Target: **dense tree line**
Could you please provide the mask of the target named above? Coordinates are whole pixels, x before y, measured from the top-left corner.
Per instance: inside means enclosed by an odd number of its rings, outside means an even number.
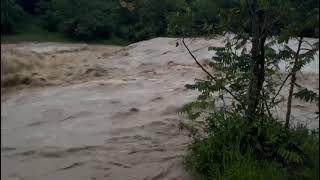
[[[1,34],[10,33],[14,33],[16,30],[19,23],[20,22],[23,20],[23,17],[25,14],[23,10],[20,6],[16,4],[14,0],[1,0]]]
[[[18,28],[19,23],[23,21],[28,21],[25,17],[26,13],[31,17],[35,17],[41,19],[42,24],[37,24],[50,31],[56,31],[64,33],[75,39],[82,40],[91,40],[105,38],[112,36],[116,36],[129,41],[137,41],[159,36],[167,36],[171,35],[178,36],[197,36],[212,33],[218,28],[219,20],[219,16],[224,16],[220,11],[221,8],[227,8],[231,9],[238,6],[241,1],[237,0],[160,0],[56,0],[1,0],[1,21],[2,23],[1,34],[14,33]],[[319,6],[318,1],[314,0],[303,1],[299,0],[291,1],[295,5],[303,3],[306,10]],[[305,31],[311,36],[314,36],[314,26]],[[230,30],[238,31],[234,27]]]

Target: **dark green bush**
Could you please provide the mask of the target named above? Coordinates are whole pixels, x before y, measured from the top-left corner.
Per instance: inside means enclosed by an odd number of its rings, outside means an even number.
[[[26,14],[20,6],[16,4],[14,0],[1,0],[1,34],[11,34],[16,32],[20,23],[22,22],[25,17]]]
[[[218,23],[219,7],[218,1],[199,0],[195,0],[190,2],[188,6],[184,6],[178,11],[171,12],[167,17],[168,25],[168,31],[170,34],[177,35],[195,36],[200,35],[205,35],[210,34],[215,27]]]
[[[44,26],[49,30],[57,30],[63,32],[67,34],[71,37],[80,40],[93,40],[99,38],[105,38],[110,37],[115,30],[114,29],[116,18],[114,13],[115,9],[119,7],[119,4],[114,0],[110,1],[96,0],[89,1],[85,0],[73,0],[69,1],[61,0],[52,0],[51,4],[50,4],[46,13],[43,17]]]
[[[312,132],[304,127],[299,127],[287,130],[284,129],[282,124],[270,118],[263,121],[259,120],[257,126],[249,126],[246,120],[239,115],[235,114],[229,114],[217,113],[209,119],[206,136],[199,138],[195,138],[194,143],[189,146],[189,153],[186,158],[186,162],[187,168],[206,179],[250,180],[263,179],[290,179],[294,178],[307,179],[313,179],[318,176],[319,159],[318,154],[319,150],[318,145],[318,134]]]

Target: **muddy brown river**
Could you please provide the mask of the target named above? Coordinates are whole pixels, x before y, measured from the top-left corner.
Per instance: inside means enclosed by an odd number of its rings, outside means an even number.
[[[46,82],[25,85],[11,93],[1,102],[1,178],[8,180],[55,180],[59,179],[74,180],[186,180],[191,179],[183,166],[183,160],[189,141],[188,132],[179,128],[179,124],[186,119],[176,111],[184,104],[192,101],[197,97],[198,92],[185,89],[184,84],[193,83],[195,78],[204,78],[204,74],[196,65],[182,46],[175,47],[177,39],[171,38],[156,38],[140,42],[124,47],[100,46],[81,44],[43,43],[30,43],[3,45],[2,55],[20,57],[39,58],[36,64],[38,68],[31,68],[34,82],[36,78],[44,78]],[[294,100],[292,116],[294,122],[300,122],[307,123],[309,128],[319,128],[319,122],[315,117],[316,106]],[[187,40],[189,46],[197,57],[202,61],[211,57],[213,52],[208,52],[208,47],[214,45],[223,46],[222,40],[207,40],[198,38]],[[299,76],[299,82],[308,87],[317,90],[319,83],[319,63],[317,55],[314,61],[303,70],[304,75]],[[284,118],[284,103],[277,112],[277,116]],[[286,95],[288,90],[284,90],[281,94]]]

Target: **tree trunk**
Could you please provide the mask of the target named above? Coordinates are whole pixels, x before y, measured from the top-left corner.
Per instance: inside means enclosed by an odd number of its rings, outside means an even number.
[[[264,46],[266,38],[263,34],[261,27],[262,18],[258,16],[257,12],[252,12],[252,46],[251,69],[251,78],[249,84],[248,94],[248,98],[246,112],[246,116],[250,123],[253,120],[256,113],[256,110],[260,100],[261,91],[263,87],[264,78],[265,74],[264,65],[265,63]],[[252,5],[254,5],[253,10],[255,9],[255,4]]]
[[[299,55],[303,38],[304,37],[300,37],[297,51],[295,55],[294,65],[292,71],[291,79],[290,83],[290,87],[289,91],[287,107],[286,117],[285,126],[286,129],[289,128],[290,118],[291,113],[292,99],[293,95],[294,87],[296,80],[297,64],[299,59]]]

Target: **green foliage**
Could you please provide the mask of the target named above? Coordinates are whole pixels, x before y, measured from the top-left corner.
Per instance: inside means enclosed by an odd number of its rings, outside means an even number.
[[[23,30],[17,31],[17,32],[13,34],[3,35],[1,37],[1,43],[18,43],[22,41],[27,42],[27,41],[38,42],[69,42],[72,40],[65,35],[65,34],[57,32],[49,32],[46,30],[37,25],[42,20],[38,17],[29,17],[24,19],[28,22],[20,25],[23,26]]]
[[[167,30],[170,34],[175,35],[192,35],[194,34],[193,30],[194,31],[192,19],[192,13],[190,8],[188,7],[185,8],[179,12],[172,12],[167,16],[168,26]]]
[[[250,27],[251,21],[247,18],[251,15],[246,12],[249,7],[247,1],[239,0],[168,0],[161,1],[155,0],[94,0],[90,1],[82,0],[16,0],[19,5],[18,7],[14,0],[2,0],[2,26],[8,29],[6,33],[12,33],[20,20],[22,8],[29,14],[43,18],[43,23],[35,25],[44,27],[50,31],[62,32],[73,38],[80,40],[92,40],[111,37],[111,35],[130,41],[138,41],[154,37],[171,35],[180,36],[189,36],[210,35],[214,33],[220,32],[227,27],[229,31],[237,33],[243,31],[248,34],[251,30]],[[315,0],[299,1],[286,1],[282,4],[280,1],[258,0],[258,11],[268,14],[268,18],[272,19],[265,27],[269,33],[278,35],[281,31],[281,38],[283,42],[293,33],[298,32],[296,27],[304,27],[301,33],[314,36],[314,24],[318,23],[319,16],[312,16],[318,13],[319,2]],[[303,24],[296,22],[300,19],[305,20]],[[11,12],[10,16],[6,16],[4,12]]]
[[[25,16],[25,14],[23,10],[20,6],[16,4],[14,0],[1,0],[1,34],[11,34],[16,32],[18,28],[19,25],[22,21]]]
[[[271,179],[305,179],[319,175],[311,174],[316,166],[311,158],[318,149],[310,149],[315,143],[314,139],[318,139],[318,134],[313,134],[304,127],[290,128],[285,128],[283,124],[274,118],[270,109],[275,107],[283,100],[275,98],[279,92],[275,90],[278,85],[274,80],[279,70],[277,64],[281,61],[287,61],[293,64],[291,72],[297,72],[314,58],[318,45],[309,45],[309,49],[303,48],[303,53],[298,53],[287,45],[287,41],[294,36],[304,36],[305,30],[313,26],[309,23],[293,23],[295,15],[290,9],[296,6],[305,10],[310,10],[314,7],[301,7],[294,2],[285,2],[269,0],[249,1],[243,1],[231,2],[232,6],[219,11],[219,19],[218,32],[231,31],[236,33],[235,37],[227,40],[225,47],[210,47],[209,50],[215,51],[215,55],[209,63],[211,75],[207,80],[196,80],[195,84],[186,86],[192,89],[196,89],[201,93],[197,100],[184,106],[182,110],[192,121],[198,129],[198,133],[194,134],[194,142],[190,147],[186,162],[188,168],[201,175],[206,179],[265,179],[270,174],[274,175]],[[297,97],[310,101],[315,99],[316,94],[304,91],[296,93]],[[246,112],[253,103],[254,106],[252,119],[248,120]],[[252,92],[249,87],[256,82],[260,83],[262,88],[254,87]],[[252,47],[248,50],[246,44],[249,39],[252,43]],[[281,46],[279,51],[272,49],[276,45]],[[256,93],[257,98],[252,101],[252,93]],[[263,67],[255,66],[258,61]],[[267,42],[262,39],[270,37]],[[193,17],[192,10],[189,16]],[[315,14],[309,14],[312,18]],[[290,28],[295,28],[293,32]]]
[[[302,89],[299,91],[295,93],[294,94],[295,97],[299,99],[303,100],[307,102],[315,102],[319,103],[319,95],[316,93],[306,88]]]
[[[287,9],[285,13],[286,14],[282,14],[281,24],[282,24],[281,28],[282,28],[279,39],[279,42],[287,41],[290,37],[295,36],[314,36],[315,32],[314,31],[315,28],[319,26],[319,1],[309,0],[302,1],[294,0],[292,1],[287,1],[286,4],[288,8]]]
[[[215,28],[218,23],[218,9],[219,5],[218,5],[217,1],[203,0],[194,0],[189,4],[184,6],[178,11],[174,11],[167,16],[168,23],[168,27],[167,31],[171,34],[176,35],[183,35],[188,36],[203,35],[211,33]]]
[[[317,139],[319,134],[313,134],[304,127],[298,127],[288,131],[284,130],[283,125],[273,119],[260,119],[254,127],[249,126],[247,122],[241,115],[235,114],[225,114],[222,112],[212,115],[208,123],[208,131],[202,138],[197,137],[194,142],[189,148],[189,153],[186,158],[186,165],[188,169],[197,174],[201,174],[204,179],[264,179],[269,178],[273,179],[302,178],[315,175],[317,163],[313,158],[319,149],[314,148],[319,145]]]
[[[32,14],[33,15],[37,13],[37,3],[40,1],[38,0],[15,0],[18,5],[23,8],[23,10],[29,14]]]
[[[121,1],[114,0],[108,1],[100,0],[86,1],[82,0],[78,1],[52,0],[49,4],[43,0],[39,2],[40,9],[47,9],[44,17],[44,26],[51,31],[61,31],[66,33],[72,37],[83,40],[94,39],[108,37],[112,34],[131,41],[138,41],[166,34],[167,26],[167,14],[176,11],[186,5],[185,4],[184,0],[167,0],[163,1],[151,0]]]
[[[201,115],[199,114],[209,114],[206,112],[211,112],[213,113],[221,107],[224,106],[226,96],[226,92],[224,88],[227,86],[228,90],[236,96],[240,101],[244,102],[246,97],[246,92],[248,85],[249,81],[250,69],[250,57],[249,53],[246,48],[242,48],[240,52],[232,47],[230,43],[227,43],[226,47],[209,47],[209,51],[215,51],[215,55],[209,63],[210,70],[215,77],[216,77],[215,81],[211,80],[196,80],[195,85],[189,85],[190,88],[196,89],[201,92],[201,94],[195,104],[194,103],[188,104],[181,110],[186,113],[192,115],[194,120]],[[241,107],[241,102],[235,103],[233,108],[228,108],[224,110],[228,111],[240,111],[244,110],[244,107]],[[195,105],[199,104],[207,106],[201,107]],[[207,110],[204,112],[196,109],[202,108],[202,110]]]
[[[166,16],[172,12],[176,12],[177,11],[185,6],[185,0],[165,0],[161,1],[155,0],[135,0],[135,8],[136,6],[135,12],[138,18],[134,26],[134,41],[138,41],[149,38],[160,36],[166,34],[167,26],[167,21]]]
[[[116,7],[117,9],[117,2],[113,0],[112,1],[94,0],[90,1],[82,0],[73,1],[75,0],[68,1],[62,0],[52,0],[50,8],[45,15],[44,19],[46,23],[45,25],[48,29],[52,30],[56,29],[63,32],[76,39],[86,40],[90,40],[94,39],[98,37],[110,37],[113,31],[114,27],[114,22],[113,22],[115,18],[113,12]]]
[[[226,173],[215,178],[213,179],[228,180],[270,180],[268,179],[277,180],[282,180],[286,179],[286,177],[283,172],[283,171],[280,167],[279,169],[279,164],[274,163],[257,161],[250,157],[250,154],[240,158],[238,161],[231,163],[226,166],[227,171]]]

